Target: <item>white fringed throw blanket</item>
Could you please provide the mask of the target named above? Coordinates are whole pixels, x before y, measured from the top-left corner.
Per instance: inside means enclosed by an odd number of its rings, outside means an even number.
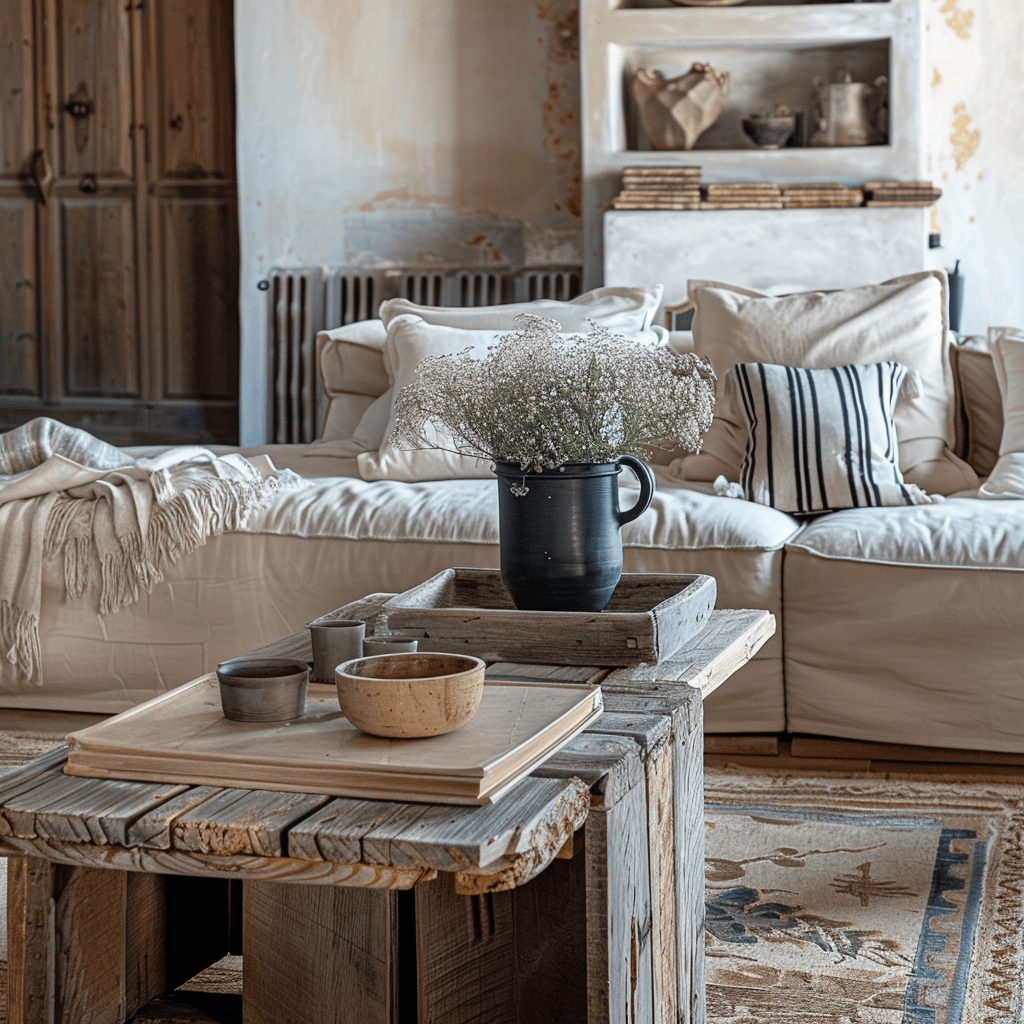
[[[41,684],[39,626],[44,559],[62,557],[67,598],[78,599],[85,595],[92,558],[98,559],[102,575],[98,613],[112,613],[151,591],[163,578],[162,569],[223,531],[241,528],[251,511],[264,507],[275,492],[305,486],[305,481],[290,471],[278,471],[265,455],[249,460],[235,454],[217,457],[202,447],[179,447],[153,458],[137,458],[86,433],[43,417],[0,436],[0,652],[30,682]]]

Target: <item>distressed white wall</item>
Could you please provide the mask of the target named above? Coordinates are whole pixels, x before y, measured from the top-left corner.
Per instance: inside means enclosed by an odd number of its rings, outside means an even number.
[[[942,248],[930,251],[934,266],[952,269],[958,258],[964,278],[964,301],[960,327],[964,333],[983,333],[989,325],[1024,325],[1024,55],[1024,4],[1019,0],[922,0],[926,4],[928,80],[928,174],[945,192],[932,212],[931,231],[941,234]]]
[[[241,436],[244,444],[262,441],[266,420],[267,388],[265,295],[255,287],[271,266],[507,263],[512,265],[580,262],[578,47],[574,0],[235,0],[239,203],[241,231],[242,381]]]

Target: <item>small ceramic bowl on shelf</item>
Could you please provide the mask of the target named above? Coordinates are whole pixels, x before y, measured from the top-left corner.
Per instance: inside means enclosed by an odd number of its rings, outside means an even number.
[[[477,711],[483,694],[485,663],[479,658],[457,654],[412,652],[380,655],[351,660],[338,666],[335,672],[339,704],[343,713],[354,726],[370,735],[389,738],[417,738],[441,735],[465,725]]]
[[[742,119],[742,126],[745,133],[758,148],[767,149],[777,149],[785,145],[793,134],[796,126],[796,119],[793,114],[776,116],[754,116]]]

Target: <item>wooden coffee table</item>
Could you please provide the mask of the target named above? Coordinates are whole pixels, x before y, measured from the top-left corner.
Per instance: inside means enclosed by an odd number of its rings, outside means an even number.
[[[480,1021],[703,1022],[703,751],[701,699],[751,658],[775,629],[774,617],[764,611],[716,611],[696,641],[660,665],[618,670],[502,663],[489,666],[488,678],[602,683],[606,709],[601,718],[492,806],[462,807],[344,799],[318,795],[75,778],[63,774],[60,749],[0,778],[0,852],[8,857],[8,1019],[11,1024],[121,1024],[149,1001],[239,946],[232,903],[242,891],[243,1011],[246,1024],[312,1024]],[[373,595],[333,614],[374,622],[387,595]],[[310,660],[307,631],[260,650]]]

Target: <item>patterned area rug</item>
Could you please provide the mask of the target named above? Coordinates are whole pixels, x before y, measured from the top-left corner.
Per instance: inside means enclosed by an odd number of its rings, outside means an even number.
[[[1022,976],[1024,961],[1024,786],[940,779],[794,775],[708,769],[706,780],[707,998],[710,1024],[1009,1024],[1022,1021]]]

